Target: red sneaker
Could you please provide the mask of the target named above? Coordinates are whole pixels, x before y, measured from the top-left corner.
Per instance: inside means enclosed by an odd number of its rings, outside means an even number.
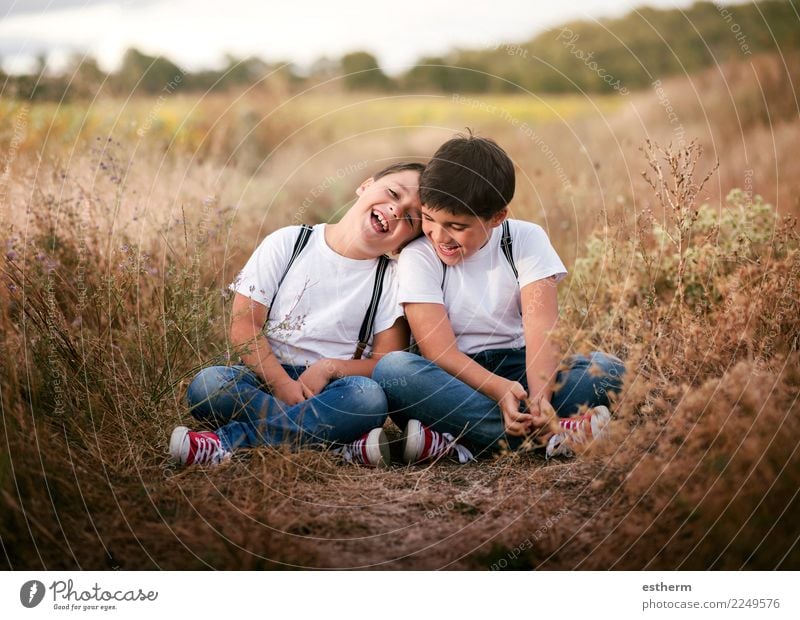
[[[451,456],[455,458],[462,464],[475,460],[469,449],[455,441],[454,437],[448,433],[441,433],[427,427],[417,420],[411,419],[408,423],[403,434],[403,459],[405,463],[414,464],[436,459],[443,456]]]
[[[611,415],[607,407],[603,406],[597,406],[581,416],[559,419],[558,423],[563,431],[552,436],[549,441],[546,450],[546,458],[549,459],[556,456],[562,456],[569,458],[574,457],[574,449],[576,445],[584,444],[594,439],[601,439],[605,437],[607,428]]]
[[[374,467],[389,467],[391,462],[389,446],[387,438],[382,428],[375,428],[355,441],[338,449],[345,461],[362,465]]]
[[[230,458],[231,453],[224,449],[217,434],[209,431],[201,432],[194,432],[183,426],[178,426],[173,430],[170,440],[170,455],[182,465],[203,464],[217,465]]]

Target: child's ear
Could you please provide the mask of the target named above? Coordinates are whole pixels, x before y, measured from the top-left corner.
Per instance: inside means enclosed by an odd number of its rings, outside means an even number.
[[[490,218],[489,223],[492,228],[496,227],[502,224],[503,221],[507,218],[508,214],[508,208],[503,208],[502,210],[496,213]]]
[[[373,183],[374,183],[374,179],[375,178],[371,177],[367,179],[357,188],[356,192],[357,196],[361,196],[366,189]]]

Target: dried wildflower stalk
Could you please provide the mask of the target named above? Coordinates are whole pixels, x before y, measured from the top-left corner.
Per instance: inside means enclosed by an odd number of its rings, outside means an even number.
[[[696,166],[702,155],[702,147],[695,138],[686,147],[674,148],[671,143],[665,148],[648,139],[642,150],[650,170],[640,173],[653,190],[658,201],[671,221],[672,228],[666,228],[665,233],[677,250],[679,260],[676,285],[678,298],[679,314],[683,323],[683,313],[679,311],[685,306],[684,276],[686,269],[686,253],[691,244],[692,232],[699,213],[698,195],[719,166],[718,160],[699,182],[695,181]]]

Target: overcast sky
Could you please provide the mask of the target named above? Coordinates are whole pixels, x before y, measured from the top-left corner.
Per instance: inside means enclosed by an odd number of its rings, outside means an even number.
[[[149,54],[163,54],[188,70],[220,66],[227,52],[236,56],[257,55],[269,61],[288,60],[303,66],[323,55],[334,57],[360,48],[373,52],[388,71],[399,72],[423,55],[441,53],[455,47],[479,47],[526,40],[544,29],[574,18],[593,19],[621,15],[643,4],[662,7],[687,7],[692,0],[570,0],[538,2],[534,0],[493,0],[456,4],[454,0],[392,0],[388,2],[345,0],[55,0],[0,0],[0,55],[7,70],[25,70],[37,54],[58,51],[50,58],[55,65],[70,51],[95,55],[107,71],[115,67],[126,49],[134,46]]]

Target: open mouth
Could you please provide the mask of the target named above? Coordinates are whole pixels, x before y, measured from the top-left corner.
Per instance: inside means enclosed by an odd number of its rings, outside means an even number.
[[[389,224],[387,220],[383,215],[383,214],[376,210],[373,210],[371,214],[371,223],[373,228],[377,233],[384,234],[389,232]]]
[[[458,254],[461,246],[458,244],[441,244],[441,243],[437,245],[439,251],[443,256],[450,257],[454,256]]]

